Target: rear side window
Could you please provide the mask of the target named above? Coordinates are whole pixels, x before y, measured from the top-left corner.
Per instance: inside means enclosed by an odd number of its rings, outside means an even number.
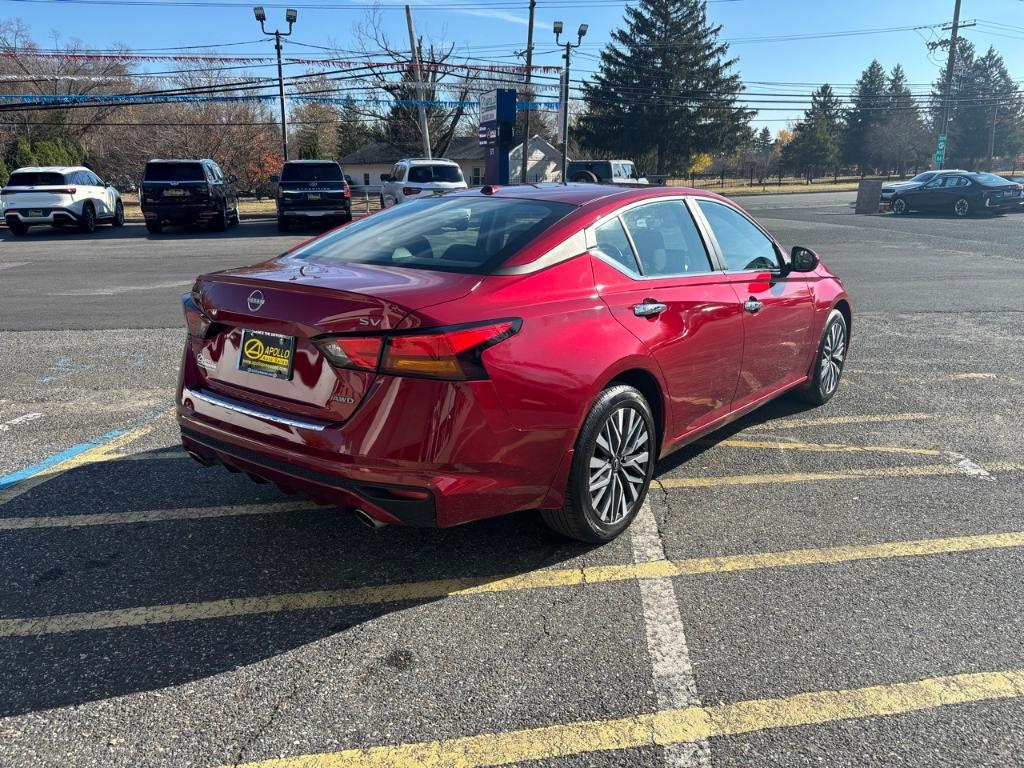
[[[698,204],[708,222],[722,252],[726,263],[726,269],[732,271],[771,270],[779,268],[778,254],[772,241],[758,228],[741,214],[727,206],[701,199]]]
[[[596,245],[595,249],[607,258],[617,263],[633,274],[639,274],[638,266],[631,246],[620,219],[616,217],[606,222],[594,230]]]
[[[530,200],[456,197],[414,201],[390,208],[342,228],[296,251],[290,258],[337,264],[358,263],[480,274],[487,274],[575,208],[570,204]]]
[[[461,169],[457,166],[443,164],[441,165],[420,165],[410,166],[409,170],[408,181],[412,183],[432,183],[436,182],[455,183],[464,181]]]
[[[151,163],[146,166],[144,177],[144,181],[207,181],[203,164],[196,162],[190,163]]]
[[[282,172],[282,181],[301,181],[305,182],[322,181],[343,181],[341,167],[335,163],[311,164],[286,163]]]
[[[637,254],[645,276],[659,276],[709,272],[712,268],[706,249],[690,214],[683,201],[664,201],[638,207],[623,213],[622,217],[636,247]]]
[[[9,178],[7,186],[58,186],[66,183],[64,176],[60,173],[48,172],[22,172],[12,174]]]

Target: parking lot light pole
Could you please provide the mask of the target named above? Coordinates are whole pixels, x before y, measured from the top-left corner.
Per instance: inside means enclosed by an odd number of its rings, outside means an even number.
[[[562,139],[561,177],[563,185],[567,183],[568,116],[569,110],[570,78],[571,54],[572,49],[580,47],[583,38],[588,30],[588,24],[581,24],[578,29],[578,39],[575,45],[568,41],[565,44],[565,50],[563,57],[565,61],[564,76],[565,83],[562,93],[562,123],[561,127]],[[556,38],[556,45],[560,45],[560,36],[563,30],[563,25],[561,21],[555,21],[552,28]]]
[[[297,11],[290,8],[286,10],[286,20],[288,24],[288,32],[277,30],[271,33],[265,29],[266,14],[263,6],[254,6],[253,10],[256,19],[260,24],[262,32],[266,35],[273,34],[275,38],[275,46],[277,58],[277,63],[281,121],[283,160],[287,163],[288,159],[287,120],[283,79],[282,58],[282,49],[281,38],[292,33],[293,26],[297,19]]]

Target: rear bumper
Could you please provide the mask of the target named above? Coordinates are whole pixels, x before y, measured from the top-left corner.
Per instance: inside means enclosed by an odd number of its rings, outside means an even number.
[[[1019,198],[1010,198],[1006,199],[998,200],[985,199],[985,207],[990,210],[1007,211],[1023,206],[1024,206],[1024,202]]]
[[[538,508],[548,499],[570,435],[564,430],[525,432],[512,427],[490,381],[452,383],[380,376],[353,415],[343,423],[326,422],[268,408],[254,402],[212,392],[193,380],[194,390],[183,384],[178,393],[177,417],[184,446],[208,463],[219,463],[231,470],[245,472],[255,479],[275,483],[288,493],[301,493],[318,502],[363,510],[380,522],[417,527],[445,527],[525,509]],[[184,379],[190,379],[190,354],[186,354]]]
[[[78,223],[81,217],[79,213],[71,209],[59,207],[47,207],[33,208],[24,207],[20,208],[9,208],[4,210],[4,217],[6,221],[13,220],[27,224],[69,224]],[[29,214],[34,211],[38,211],[42,215],[34,216]]]
[[[215,200],[208,203],[169,205],[156,205],[145,202],[142,206],[142,213],[146,221],[159,222],[167,222],[173,224],[183,224],[206,223],[219,214],[219,207]]]

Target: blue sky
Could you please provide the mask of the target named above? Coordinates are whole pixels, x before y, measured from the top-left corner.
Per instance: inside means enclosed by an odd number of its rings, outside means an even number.
[[[851,84],[874,56],[887,67],[901,62],[912,83],[924,85],[933,81],[941,63],[927,51],[926,42],[944,34],[933,28],[878,33],[870,35],[782,41],[756,41],[749,38],[930,25],[949,20],[954,0],[713,0],[708,5],[710,18],[723,26],[722,37],[733,42],[731,53],[739,58],[738,71],[751,91],[807,93],[812,86],[781,86],[773,83],[818,83]],[[121,43],[135,49],[206,45],[258,40],[260,33],[248,3],[229,8],[193,1],[192,6],[168,0],[157,6],[88,4],[59,0],[0,0],[0,15],[22,18],[43,47],[54,30],[66,39],[77,38],[90,47],[105,48]],[[461,53],[494,61],[513,61],[514,50],[525,48],[528,0],[477,0],[474,8],[470,0],[413,1],[418,31],[431,39],[453,42]],[[567,30],[575,30],[581,21],[591,25],[581,56],[575,60],[574,73],[584,74],[597,68],[593,56],[622,21],[624,4],[606,0],[538,0],[535,42],[540,53],[536,63],[560,65],[560,58],[554,51],[551,21],[562,19]],[[979,21],[978,25],[963,32],[982,50],[993,44],[1005,57],[1012,76],[1024,82],[1024,0],[963,0],[962,19]],[[296,0],[299,17],[292,40],[308,44],[355,48],[354,27],[366,18],[366,6],[354,0]],[[381,14],[390,37],[399,44],[407,39],[404,12],[393,0],[383,0],[388,4]],[[800,113],[782,105],[781,111],[761,112],[758,120],[775,130]],[[222,50],[225,54],[248,53],[273,54],[271,43],[255,42]],[[284,8],[267,8],[270,25],[283,20]],[[458,9],[438,9],[442,2],[458,3]],[[323,4],[351,6],[343,9],[316,9]]]

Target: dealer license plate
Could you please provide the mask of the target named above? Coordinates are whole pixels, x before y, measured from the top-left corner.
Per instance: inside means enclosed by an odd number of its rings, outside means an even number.
[[[283,380],[290,380],[292,376],[296,338],[273,333],[251,330],[243,330],[238,366],[239,370]]]

